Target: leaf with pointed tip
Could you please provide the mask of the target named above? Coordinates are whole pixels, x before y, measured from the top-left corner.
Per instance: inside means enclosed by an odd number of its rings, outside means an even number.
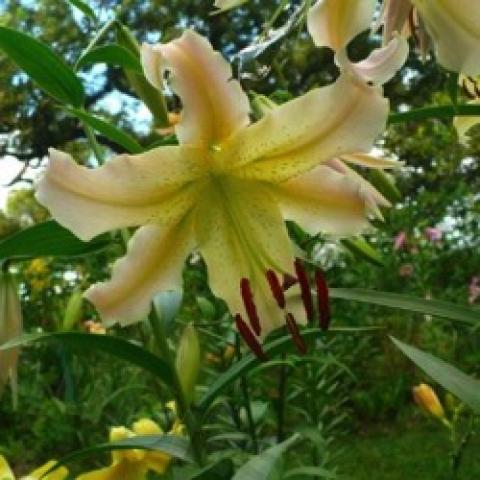
[[[76,236],[53,220],[50,220],[45,222],[38,224],[11,235],[0,242],[0,260],[13,259],[22,259],[45,256],[62,257],[72,257],[86,255],[99,250],[106,248],[111,242],[110,238],[106,235],[99,236],[88,242],[81,241]]]
[[[300,434],[296,433],[286,440],[268,449],[253,457],[237,471],[232,480],[276,480],[281,478],[281,465],[284,453],[295,443],[301,438]]]
[[[82,83],[71,68],[47,45],[24,33],[5,27],[0,26],[0,47],[8,56],[14,62],[43,90],[62,103],[79,107],[84,103],[85,93]]]
[[[431,315],[475,326],[479,325],[480,321],[480,311],[465,305],[436,300],[430,300],[407,296],[407,295],[361,289],[331,288],[329,291],[331,297],[341,299],[373,304],[387,307],[400,309],[418,313]]]
[[[476,414],[480,414],[480,381],[464,373],[455,367],[444,361],[428,353],[400,341],[393,337],[391,339],[394,343],[404,354],[433,379],[471,408]]]
[[[131,51],[117,44],[112,44],[108,45],[100,46],[93,48],[80,58],[77,64],[77,68],[81,68],[87,65],[102,63],[117,66],[134,71],[139,74],[143,74],[143,70],[139,58],[134,55]]]
[[[0,351],[16,347],[21,347],[40,342],[57,342],[63,345],[81,350],[103,352],[126,361],[151,373],[161,380],[170,387],[174,383],[172,371],[165,361],[141,347],[131,342],[121,338],[109,335],[100,335],[76,332],[56,332],[54,333],[43,333],[25,334],[19,337],[14,338],[0,346]]]
[[[93,10],[85,1],[81,0],[67,0],[68,2],[79,10],[85,15],[93,20],[96,20],[96,16]]]

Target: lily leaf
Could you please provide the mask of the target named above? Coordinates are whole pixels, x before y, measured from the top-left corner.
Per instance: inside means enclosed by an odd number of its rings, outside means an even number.
[[[106,247],[110,244],[110,238],[105,235],[100,236],[88,242],[81,241],[76,236],[53,220],[51,220],[38,224],[16,233],[3,240],[0,244],[0,260],[29,258],[45,256],[66,257],[82,256],[102,249]]]
[[[193,458],[190,452],[190,446],[189,442],[186,438],[170,435],[149,435],[147,436],[139,436],[114,442],[104,443],[82,449],[67,455],[59,460],[48,473],[50,473],[61,466],[66,465],[74,461],[78,461],[96,454],[117,450],[131,450],[133,449],[163,452],[175,458],[191,463],[193,463]]]
[[[81,0],[67,0],[68,2],[79,10],[85,15],[93,20],[96,20],[96,16],[93,10],[85,1]]]
[[[0,351],[17,347],[21,347],[40,342],[57,342],[68,347],[83,350],[90,350],[103,352],[126,361],[151,373],[164,382],[168,386],[174,385],[173,375],[171,370],[167,363],[160,358],[141,347],[131,342],[121,338],[109,335],[100,335],[76,332],[56,332],[54,333],[42,333],[26,334],[11,340],[0,346]]]
[[[122,147],[128,152],[134,154],[142,153],[144,149],[133,137],[109,123],[80,109],[68,108],[67,111],[71,113],[98,132]]]
[[[391,339],[394,343],[404,354],[433,379],[471,408],[476,414],[480,414],[480,381],[464,373],[455,367],[444,361],[428,353],[411,346],[391,337]]]
[[[82,56],[77,64],[77,69],[87,65],[99,63],[105,63],[111,65],[119,66],[129,70],[132,70],[142,75],[143,70],[139,60],[131,51],[117,44],[113,44],[109,45],[101,46],[92,49]]]
[[[474,326],[480,325],[480,311],[467,306],[443,301],[418,298],[405,295],[371,290],[359,289],[332,288],[328,291],[332,298],[344,299],[404,310],[412,312],[436,316]]]
[[[383,261],[381,256],[378,251],[373,248],[368,242],[361,237],[356,238],[346,238],[341,241],[345,248],[347,248],[352,254],[369,262],[374,265],[379,266],[384,266]]]
[[[300,434],[296,433],[283,442],[268,449],[253,457],[237,471],[232,480],[276,480],[281,478],[281,466],[284,454],[287,450],[290,447],[301,438]]]
[[[85,93],[82,83],[71,68],[55,53],[45,44],[26,34],[6,27],[0,27],[0,48],[41,88],[61,103],[79,107],[84,103]]]

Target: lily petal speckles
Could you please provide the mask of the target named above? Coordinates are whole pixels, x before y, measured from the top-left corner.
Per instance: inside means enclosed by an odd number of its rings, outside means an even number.
[[[389,107],[379,88],[371,87],[347,74],[342,75],[334,84],[313,90],[266,113],[260,121],[250,124],[248,100],[227,63],[204,37],[187,30],[180,38],[169,43],[143,47],[143,63],[147,76],[155,86],[162,85],[167,72],[171,89],[180,97],[183,108],[175,129],[180,145],[157,148],[135,156],[122,155],[93,170],[75,164],[68,155],[52,150],[49,167],[37,187],[37,196],[58,221],[85,240],[107,230],[140,225],[129,244],[127,256],[115,263],[111,280],[91,287],[87,294],[108,324],[117,321],[124,325],[145,318],[152,298],[159,290],[178,287],[183,261],[192,250],[198,249],[206,261],[212,292],[227,302],[232,314],[248,319],[241,287],[247,281],[258,309],[260,325],[254,334],[261,340],[272,330],[285,324],[287,311],[292,313],[300,324],[295,305],[280,307],[271,289],[272,272],[280,276],[294,273],[294,255],[284,221],[288,214],[285,205],[290,202],[300,212],[303,205],[307,213],[304,217],[315,228],[323,228],[333,234],[356,234],[367,226],[372,207],[370,201],[354,176],[336,171],[324,163],[341,155],[370,151],[374,141],[385,128]],[[306,176],[321,177],[326,174],[317,185]]]

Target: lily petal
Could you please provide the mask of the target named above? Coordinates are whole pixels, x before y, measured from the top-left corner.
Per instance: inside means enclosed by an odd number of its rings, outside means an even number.
[[[58,463],[53,460],[46,463],[46,464],[32,472],[26,477],[22,480],[42,480],[40,479],[49,480],[65,480],[68,476],[68,470],[62,466],[58,468],[48,475],[44,475]],[[0,478],[4,478],[0,476]]]
[[[1,455],[0,456],[0,479],[9,480],[15,480],[14,474],[11,470],[9,465],[5,458]]]
[[[235,165],[237,170],[231,174],[275,183],[279,183],[306,172],[330,159],[344,154],[370,151],[376,137],[382,133],[385,127],[389,108],[388,100],[384,98],[378,88],[371,88],[346,74],[341,76],[334,84],[313,90],[302,96],[273,109],[259,121],[244,129],[231,140],[230,152],[234,152]]]
[[[127,255],[114,264],[111,279],[107,282],[95,284],[86,291],[85,297],[93,303],[101,315],[104,324],[109,325],[118,322],[122,325],[127,325],[145,319],[149,313],[151,301],[154,295],[160,291],[171,289],[179,289],[181,285],[182,266],[188,254],[193,248],[193,238],[191,228],[191,223],[188,218],[184,218],[180,223],[164,227],[153,225],[144,226],[138,229],[130,241],[128,247]]]
[[[270,269],[278,273],[291,272],[294,260],[291,245],[283,219],[273,197],[267,187],[261,183],[230,178],[222,180],[217,189],[211,188],[203,199],[196,213],[195,227],[199,249],[207,264],[210,285],[214,294],[226,301],[232,314],[240,313],[247,318],[240,291],[240,281],[244,278],[249,280],[260,319],[262,329],[261,336],[265,336],[273,329],[284,324],[284,314],[277,305],[266,279],[266,272]]]
[[[480,9],[477,2],[470,0],[411,0],[419,12],[428,32],[433,39],[438,62],[447,69],[473,76],[480,74]]]
[[[158,44],[153,46],[142,45],[142,59],[147,78],[158,87],[160,80],[168,70],[170,74],[170,85],[182,102],[183,108],[180,122],[175,127],[180,143],[209,146],[219,143],[236,131],[249,124],[249,102],[238,81],[232,79],[232,71],[230,66],[220,53],[214,50],[208,40],[188,29],[181,37],[166,44]]]
[[[77,477],[77,480],[145,480],[147,472],[147,467],[136,462],[121,461],[110,466],[83,474]]]
[[[369,168],[384,169],[390,169],[399,168],[403,166],[404,162],[389,159],[382,157],[377,157],[372,155],[361,153],[357,153],[355,154],[350,154],[342,155],[340,158],[346,162],[356,165]]]
[[[221,13],[231,9],[235,8],[244,4],[248,2],[250,0],[215,0],[214,5],[214,6],[217,10],[213,13],[216,14]]]
[[[356,77],[369,84],[376,85],[382,85],[388,82],[401,68],[405,63],[408,57],[409,51],[408,41],[405,37],[396,35],[385,47],[373,50],[369,56],[364,60],[353,64],[348,58],[346,49],[340,50],[337,54],[335,58],[337,64],[342,71],[349,72]]]
[[[369,228],[368,213],[369,209],[364,193],[357,182],[353,181],[349,175],[340,172],[330,166],[322,165],[307,173],[274,187],[276,195],[281,205],[282,212],[285,218],[294,220],[311,233],[315,234],[320,232],[342,236],[357,234]]]
[[[201,175],[202,152],[191,147],[163,146],[135,156],[123,155],[115,157],[100,168],[90,169],[76,164],[70,155],[53,149],[50,150],[50,160],[47,170],[37,185],[36,197],[40,203],[47,207],[55,219],[83,240],[88,240],[101,233],[114,229],[151,223],[167,223],[177,220],[193,203],[195,189],[188,184]]]
[[[363,31],[368,29],[371,23],[376,7],[376,0],[319,0],[310,10],[308,14],[307,23],[308,30],[316,46],[321,47],[329,47],[335,51],[342,49],[356,36]]]

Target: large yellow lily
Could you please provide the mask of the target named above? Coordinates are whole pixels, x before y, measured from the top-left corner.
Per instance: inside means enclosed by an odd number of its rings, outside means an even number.
[[[160,474],[164,474],[171,462],[171,457],[167,454],[162,452],[134,449],[136,450],[117,450],[112,452],[112,462],[110,466],[80,475],[76,480],[144,480],[150,470]],[[110,441],[113,442],[123,440],[137,436],[158,435],[163,433],[161,429],[156,423],[149,419],[141,419],[133,425],[133,429],[130,430],[124,427],[115,427],[110,430]],[[182,426],[177,422],[170,433],[176,435],[181,434]]]
[[[480,3],[476,0],[385,0],[383,17],[384,29],[384,35],[387,41],[395,31],[402,32],[414,33],[424,46],[425,33],[429,36],[433,44],[438,63],[447,69],[473,76],[480,74]],[[418,31],[415,32],[410,31],[412,26]],[[409,15],[412,20],[409,22]]]
[[[173,289],[179,287],[182,266],[187,255],[195,249],[200,251],[207,265],[210,285],[214,293],[225,300],[233,313],[246,317],[245,305],[253,294],[261,325],[253,330],[260,339],[273,329],[285,324],[285,310],[280,308],[271,291],[273,274],[293,273],[294,256],[284,221],[293,218],[309,231],[341,235],[356,234],[369,227],[369,217],[379,211],[374,198],[350,175],[328,162],[337,156],[370,151],[374,141],[385,128],[389,106],[380,88],[347,70],[331,85],[313,90],[272,110],[256,123],[250,122],[248,98],[232,75],[230,66],[205,38],[188,29],[180,38],[165,44],[142,46],[142,58],[146,75],[152,84],[161,89],[167,71],[171,89],[180,97],[183,107],[181,118],[175,129],[180,145],[159,147],[138,155],[119,155],[96,170],[77,165],[68,154],[52,149],[47,170],[37,186],[37,199],[49,208],[54,218],[85,241],[104,231],[140,225],[130,242],[127,255],[113,266],[112,280],[92,286],[85,296],[95,304],[107,325],[117,321],[124,325],[147,317],[153,295],[163,289]]]
[[[41,467],[33,471],[29,475],[20,478],[20,480],[65,480],[68,476],[68,470],[64,467],[60,467],[55,470],[51,473],[47,475],[44,475],[57,463],[54,461],[50,461]],[[15,477],[8,463],[4,457],[0,455],[0,480],[15,480]]]

